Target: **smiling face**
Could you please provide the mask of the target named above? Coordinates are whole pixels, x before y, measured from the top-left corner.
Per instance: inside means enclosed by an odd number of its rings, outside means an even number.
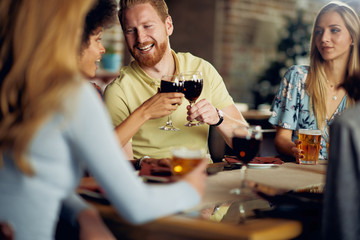
[[[155,66],[163,57],[165,53],[169,48],[168,37],[172,34],[173,28],[172,22],[170,17],[166,18],[165,22],[163,22],[156,11],[150,3],[136,5],[126,10],[123,17],[123,30],[127,46],[131,54],[140,66],[151,67]]]
[[[315,37],[315,42],[316,46],[322,57],[324,61],[328,61],[338,59],[343,59],[347,61],[349,57],[351,49],[352,39],[343,19],[338,13],[334,11],[330,11],[322,15],[318,20],[314,31]]]
[[[105,49],[101,42],[102,30],[100,26],[89,38],[89,42],[84,46],[82,48],[80,56],[79,66],[81,71],[86,77],[90,78],[94,77],[98,66],[97,66],[101,59],[101,55],[105,53]]]

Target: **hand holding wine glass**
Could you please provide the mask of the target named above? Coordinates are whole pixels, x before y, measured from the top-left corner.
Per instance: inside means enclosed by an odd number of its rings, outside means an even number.
[[[203,77],[202,72],[198,71],[192,71],[188,72],[185,72],[180,74],[184,80],[183,94],[184,93],[185,94],[185,98],[189,101],[191,107],[193,107],[196,101],[200,95],[202,91],[203,85]],[[203,123],[198,121],[192,120],[183,125],[189,127],[202,125]]]
[[[160,92],[164,93],[165,92],[182,92],[183,90],[183,80],[182,82],[179,75],[165,75],[161,77]],[[160,127],[159,128],[159,129],[167,131],[178,131],[179,129],[172,125],[171,113],[169,116],[168,114],[168,119],[165,125]]]

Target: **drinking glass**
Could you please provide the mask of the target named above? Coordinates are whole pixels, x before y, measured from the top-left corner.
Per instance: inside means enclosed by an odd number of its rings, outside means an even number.
[[[233,150],[238,159],[242,162],[242,166],[240,170],[240,187],[231,190],[230,193],[234,194],[239,195],[247,194],[251,192],[246,182],[246,172],[248,164],[253,158],[257,156],[258,152],[259,152],[263,137],[262,134],[262,129],[260,125],[248,126],[250,127],[242,126],[238,126],[234,128],[233,133],[232,141],[233,145]]]
[[[185,97],[189,102],[191,107],[194,107],[193,106],[200,95],[202,91],[203,85],[203,77],[202,72],[198,71],[189,71],[191,72],[186,72],[180,73],[184,81],[183,94],[184,92]],[[189,120],[184,126],[190,127],[202,125],[204,123],[194,120]]]
[[[300,149],[304,152],[304,158],[299,159],[299,164],[317,164],[318,160],[321,143],[321,131],[319,130],[305,129],[299,129],[299,139],[301,142],[298,147]]]
[[[205,152],[206,153],[204,149],[196,148],[179,147],[175,147],[171,149],[172,158],[171,159],[171,169],[174,176],[183,176],[192,171],[195,167],[199,165],[205,156]]]
[[[179,75],[164,75],[163,77],[162,75],[160,86],[160,92],[166,93],[167,92],[182,92],[183,90],[183,80],[182,82]],[[158,128],[161,130],[170,131],[178,131],[179,129],[172,124],[171,114],[169,114],[168,117],[168,119],[165,125]]]

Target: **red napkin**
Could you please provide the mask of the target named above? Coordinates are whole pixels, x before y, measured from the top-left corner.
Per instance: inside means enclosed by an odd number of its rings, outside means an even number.
[[[143,162],[140,169],[139,174],[141,176],[147,176],[151,175],[156,176],[170,176],[172,175],[170,167],[160,166],[156,164],[152,163]]]
[[[169,165],[163,164],[166,163],[166,159],[147,159],[141,163],[141,168],[139,172],[139,176],[148,177],[157,177],[153,179],[149,178],[148,180],[152,180],[156,181],[156,179],[160,179],[160,177],[163,182],[168,182],[173,181],[171,169]]]
[[[285,163],[279,158],[275,157],[256,157],[250,161],[250,163],[257,164],[281,164]],[[230,164],[234,163],[238,163],[241,162],[236,156],[225,156],[224,158],[226,162],[227,162]]]

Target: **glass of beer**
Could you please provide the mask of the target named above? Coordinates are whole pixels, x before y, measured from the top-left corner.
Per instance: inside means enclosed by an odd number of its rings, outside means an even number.
[[[194,149],[183,147],[179,147],[177,148],[172,148],[171,151],[172,156],[171,165],[171,170],[174,176],[182,176],[188,173],[194,169],[195,167],[199,165],[205,156],[205,150],[201,149]]]
[[[299,139],[301,142],[298,147],[299,149],[303,150],[304,154],[304,158],[299,159],[299,163],[302,164],[313,164],[311,165],[317,164],[319,155],[321,139],[321,131],[319,130],[305,129],[300,129],[299,132]]]

